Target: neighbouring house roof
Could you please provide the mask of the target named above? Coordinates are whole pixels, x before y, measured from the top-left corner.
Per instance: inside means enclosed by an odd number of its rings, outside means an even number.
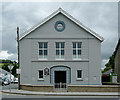
[[[120,45],[120,37],[119,39],[115,50],[114,54],[115,56]]]
[[[77,20],[69,14],[62,9],[60,8],[54,12],[46,18],[43,20],[38,24],[28,30],[21,35],[19,40],[21,40],[26,36],[36,29],[42,25],[55,16],[60,13],[61,13],[65,16],[71,20],[79,26],[81,27],[92,35],[98,39],[102,42],[104,39],[104,38],[99,35],[98,34],[94,32],[90,29],[85,26],[79,21]]]
[[[112,69],[110,69],[105,72],[103,74],[107,75],[111,73],[112,71]]]
[[[3,73],[4,77],[6,73],[7,74],[9,75],[11,73],[1,68],[0,69],[0,76],[1,78]],[[11,74],[12,78],[13,77],[15,76]]]
[[[10,73],[5,70],[1,68],[0,69],[0,73],[7,74],[5,73],[9,74]]]

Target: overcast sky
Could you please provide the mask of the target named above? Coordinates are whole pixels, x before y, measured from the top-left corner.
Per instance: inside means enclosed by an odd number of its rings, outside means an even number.
[[[104,41],[101,45],[101,53],[102,63],[101,67],[103,68],[114,51],[117,43],[118,37],[118,11],[117,2],[111,2],[104,3],[106,2],[101,3],[95,2],[97,3],[90,2],[92,3],[87,2],[83,3],[82,2],[78,2],[64,3],[66,2],[60,3],[39,3],[41,2],[35,3],[27,3],[29,2],[23,3],[18,2],[10,3],[7,2],[2,4],[2,50],[0,50],[0,59],[4,59],[17,60],[17,44],[15,39],[16,37],[16,27],[19,26],[20,28],[20,34],[21,34],[28,29],[38,23],[43,19],[49,15],[60,7],[62,8],[71,15],[75,18],[79,20],[81,22],[86,26],[90,28],[94,31],[96,32],[103,37],[104,37],[105,40]]]

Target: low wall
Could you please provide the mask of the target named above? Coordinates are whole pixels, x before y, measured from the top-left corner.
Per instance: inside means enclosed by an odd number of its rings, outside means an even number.
[[[79,86],[73,85],[69,85],[68,88],[69,86],[68,91],[69,92],[118,92],[119,91],[120,93],[120,87],[117,85],[101,85],[95,86],[97,85],[93,85],[87,86],[89,85],[85,86],[81,86],[77,85]]]
[[[53,85],[20,85],[20,89],[23,90],[34,91],[47,92],[53,92]]]
[[[67,93],[68,92],[120,92],[120,86],[118,85],[68,85]],[[46,92],[54,92],[53,85],[20,85],[20,89],[23,90],[33,91]]]
[[[119,85],[120,87],[120,83],[116,83],[108,82],[102,82],[102,85]]]

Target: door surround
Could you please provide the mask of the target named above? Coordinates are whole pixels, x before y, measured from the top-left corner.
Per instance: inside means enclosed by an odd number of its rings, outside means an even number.
[[[62,66],[58,65],[60,66],[54,66],[50,68],[50,83],[53,84],[55,83],[55,79],[54,74],[55,71],[66,71],[66,82],[67,84],[71,83],[71,68],[66,66],[60,65]]]

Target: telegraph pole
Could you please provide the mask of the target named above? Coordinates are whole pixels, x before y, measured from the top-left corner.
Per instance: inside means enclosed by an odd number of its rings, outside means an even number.
[[[18,69],[20,69],[20,61],[19,48],[19,27],[17,27],[17,37],[18,49]],[[20,90],[20,72],[18,75],[18,90]]]

